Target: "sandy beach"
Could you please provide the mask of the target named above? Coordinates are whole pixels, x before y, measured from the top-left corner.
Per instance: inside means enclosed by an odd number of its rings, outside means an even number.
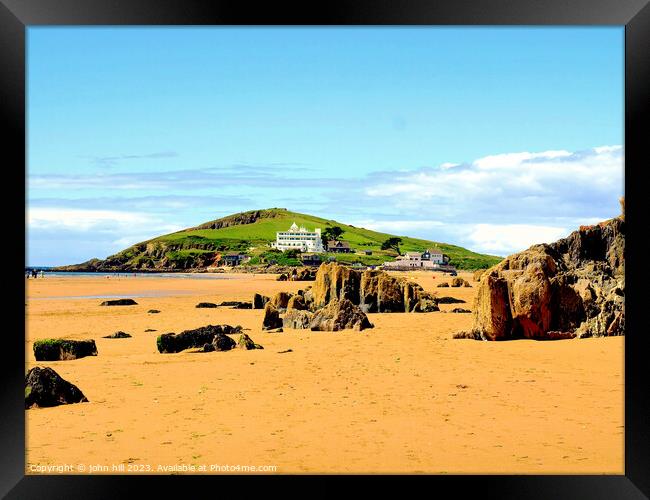
[[[229,274],[200,279],[145,277],[50,277],[27,281],[26,314],[26,369],[47,365],[81,389],[90,402],[26,411],[26,474],[46,473],[41,466],[82,465],[87,470],[74,472],[116,473],[112,466],[125,466],[119,473],[226,473],[213,466],[265,466],[253,473],[612,474],[624,474],[624,337],[539,342],[528,340],[484,342],[451,339],[454,332],[471,327],[471,315],[440,312],[421,314],[368,314],[375,329],[331,333],[284,329],[284,333],[262,332],[262,310],[195,309],[201,301],[251,300],[253,293],[293,292],[310,284],[306,282],[277,282],[274,275]],[[156,335],[214,324],[242,325],[263,350],[198,353],[159,354],[156,348]],[[43,338],[95,339],[99,356],[69,361],[35,362],[31,344]],[[436,288],[436,284],[451,278],[423,273],[408,273],[427,290],[468,301],[464,304],[440,305],[442,312],[458,306],[471,309],[476,287],[469,272],[460,274],[474,286],[470,288]],[[133,296],[139,305],[123,307],[99,307],[102,296]],[[133,335],[127,339],[102,339],[119,329]],[[147,314],[153,307],[162,313]]]

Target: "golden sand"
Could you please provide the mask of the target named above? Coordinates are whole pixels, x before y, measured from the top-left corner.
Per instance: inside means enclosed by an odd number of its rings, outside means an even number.
[[[200,301],[251,300],[254,291],[269,295],[279,291],[294,291],[310,283],[274,281],[275,275],[242,275],[197,279],[146,277],[110,278],[47,278],[28,281],[26,367],[48,366],[79,387],[91,402],[26,411],[26,474],[43,472],[35,467],[73,465],[73,473],[87,473],[93,465],[98,473],[165,473],[174,472],[226,473],[214,466],[240,466],[239,472],[250,472],[249,466],[275,466],[256,473],[281,473],[624,474],[624,337],[544,342],[529,341],[487,342],[451,339],[453,332],[471,327],[471,314],[434,313],[420,314],[369,314],[376,328],[360,332],[315,332],[288,329],[282,334],[261,331],[263,310],[195,309]],[[243,326],[264,350],[197,353],[159,354],[155,342],[157,334],[223,323]],[[35,362],[32,349],[34,339],[48,338],[95,339],[99,355],[71,361]],[[436,283],[450,279],[423,273],[408,273],[429,291],[466,300],[466,304],[441,305],[442,311],[458,307],[471,309],[477,283],[471,288],[435,288]],[[136,295],[163,295],[136,298],[138,306],[100,307],[101,298],[64,298],[69,296]],[[134,336],[129,339],[102,339],[119,329]],[[161,309],[161,314],[147,314],[150,308]],[[461,275],[472,283],[471,273]]]

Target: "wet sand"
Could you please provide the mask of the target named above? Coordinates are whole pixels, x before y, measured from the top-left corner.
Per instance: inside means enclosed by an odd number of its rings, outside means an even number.
[[[239,275],[229,279],[188,279],[149,277],[107,278],[53,278],[28,280],[27,294],[26,370],[34,366],[49,366],[82,390],[91,402],[26,411],[26,474],[42,473],[36,466],[74,465],[73,473],[86,473],[95,465],[98,473],[251,473],[244,466],[275,466],[276,470],[258,470],[254,473],[624,474],[624,337],[542,342],[529,341],[487,342],[451,339],[452,333],[471,326],[471,315],[438,312],[423,314],[369,314],[376,328],[360,332],[316,332],[286,329],[284,333],[265,333],[261,329],[263,310],[195,309],[201,301],[250,300],[256,291],[269,296],[278,291],[295,291],[311,283],[274,281],[275,275]],[[161,333],[220,323],[242,325],[263,350],[198,353],[159,354],[154,340]],[[100,355],[71,361],[35,362],[32,341],[48,337],[95,340]],[[409,274],[429,291],[466,300],[466,304],[440,305],[445,312],[455,307],[471,308],[476,284],[469,273],[462,275],[473,288],[435,288],[437,283],[451,279],[422,273]],[[65,297],[152,295],[136,298],[138,306],[100,307],[102,299]],[[132,334],[130,339],[102,339],[118,329]],[[241,466],[237,471],[214,470],[216,465]],[[153,307],[162,313],[147,314]]]

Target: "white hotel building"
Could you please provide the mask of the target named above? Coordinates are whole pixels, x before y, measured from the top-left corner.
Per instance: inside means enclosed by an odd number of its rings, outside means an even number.
[[[297,249],[303,252],[323,253],[324,249],[321,238],[321,232],[320,228],[316,228],[314,232],[310,232],[304,227],[298,227],[294,222],[287,232],[276,232],[276,242],[271,244],[272,247],[282,251],[286,250]]]

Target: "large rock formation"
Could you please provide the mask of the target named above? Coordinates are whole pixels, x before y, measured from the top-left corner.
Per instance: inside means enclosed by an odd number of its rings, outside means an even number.
[[[592,226],[584,226],[555,243],[534,245],[527,250],[510,256],[481,275],[473,310],[473,333],[469,337],[491,340],[501,340],[521,338],[544,339],[623,335],[625,326],[624,301],[625,289],[624,266],[625,222],[621,216]]]
[[[318,270],[314,286],[305,290],[300,290],[294,295],[284,292],[279,292],[266,304],[263,325],[263,329],[267,330],[282,327],[295,328],[309,328],[313,330],[334,331],[346,328],[354,328],[359,330],[372,327],[365,313],[384,312],[426,312],[439,311],[437,299],[416,283],[400,278],[396,278],[381,271],[358,271],[333,262],[322,264]],[[279,314],[286,308],[285,317],[281,319]]]
[[[312,289],[313,303],[312,308],[317,309],[325,306],[335,300],[349,300],[353,305],[357,305],[365,312],[422,312],[438,310],[434,297],[423,289],[420,285],[402,278],[395,278],[382,271],[358,271],[333,262],[323,264],[319,267],[314,285]]]
[[[354,305],[352,302],[345,298],[340,300],[332,300],[324,307],[315,312],[308,327],[313,331],[337,331],[345,329],[352,329],[360,331],[374,326],[369,321],[366,315],[359,306]]]
[[[72,360],[88,356],[97,356],[97,348],[94,340],[78,340],[56,339],[42,339],[34,342],[33,347],[34,356],[37,361],[49,361]]]
[[[36,407],[49,407],[73,403],[88,402],[88,400],[78,387],[60,377],[55,371],[50,368],[33,367],[26,375],[25,380],[25,409]]]
[[[241,326],[219,325],[209,325],[195,329],[184,331],[178,334],[174,333],[168,333],[160,335],[157,339],[157,346],[160,353],[176,353],[189,348],[196,347],[201,347],[207,344],[212,344],[216,336],[240,333],[242,329]],[[234,347],[234,340],[232,344]]]

